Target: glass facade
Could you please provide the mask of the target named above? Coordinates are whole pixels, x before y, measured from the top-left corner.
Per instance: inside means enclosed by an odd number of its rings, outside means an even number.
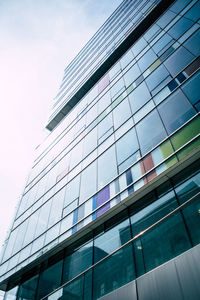
[[[172,179],[163,183],[155,189],[153,185],[172,170],[180,170],[175,166],[183,166],[183,162],[196,155],[200,146],[200,120],[199,65],[200,23],[199,19],[200,5],[198,0],[186,1],[177,0],[163,10],[152,25],[135,41],[131,42],[127,51],[102,74],[100,78],[80,100],[71,107],[66,116],[39,147],[36,152],[36,157],[19,204],[11,230],[2,250],[0,264],[0,282],[5,284],[7,291],[5,299],[96,299],[129,282],[189,249],[199,243],[199,189],[200,181],[197,162],[192,169],[188,167],[181,177],[173,174]],[[137,32],[141,22],[145,22],[152,11],[162,8],[164,1],[133,1],[125,0],[67,68],[55,104],[54,110],[62,110],[64,106],[82,86],[87,78],[102,68],[103,62],[108,62],[124,41],[128,41],[132,32]],[[136,196],[149,187],[153,190],[140,198],[132,205]],[[83,233],[83,238],[78,242],[74,241]],[[87,71],[81,74],[84,65]],[[15,274],[21,274],[14,281]],[[121,214],[114,213],[120,208]]]

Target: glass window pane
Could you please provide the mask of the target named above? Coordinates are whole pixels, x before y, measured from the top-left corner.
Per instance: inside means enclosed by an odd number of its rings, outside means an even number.
[[[116,161],[115,146],[113,146],[110,148],[105,152],[98,158],[98,188],[100,188],[107,184],[110,181],[116,176],[117,176],[117,166]],[[106,171],[105,173],[105,169],[106,167]]]
[[[172,75],[175,76],[181,71],[193,60],[194,56],[187,50],[181,46],[181,47],[176,50],[176,52],[171,55],[164,63],[164,64]]]
[[[131,50],[129,50],[129,51],[125,53],[123,57],[122,57],[120,61],[123,69],[133,60],[133,54]]]
[[[67,256],[64,260],[64,264],[63,281],[66,282],[70,280],[85,270],[92,265],[93,246],[93,242],[90,242],[82,246],[73,253]]]
[[[161,65],[151,74],[150,75],[146,80],[147,85],[150,90],[151,91],[156,88],[159,84],[167,78],[169,78],[169,82],[171,77],[172,78],[166,68],[162,65]]]
[[[96,192],[97,188],[97,162],[95,161],[86,168],[81,174],[81,180],[80,195],[80,199],[79,204],[83,203],[89,196]]]
[[[157,58],[156,54],[152,51],[154,50],[149,49],[151,50],[148,50],[138,62],[138,64],[142,72],[144,72]]]
[[[129,119],[131,115],[130,106],[127,98],[119,104],[113,111],[113,115],[114,127],[115,130],[119,127],[128,119]]]
[[[196,56],[199,56],[200,50],[200,30],[199,30],[191,36],[191,37],[182,45],[186,48],[193,54]]]
[[[154,110],[136,125],[136,128],[138,135],[141,151],[143,155],[149,151],[153,148],[164,139],[167,135],[160,118],[157,111],[155,110]]]
[[[142,251],[144,258],[145,267],[147,272],[156,267],[173,258],[178,255],[187,250],[191,247],[182,218],[180,213],[176,213],[149,231],[142,235],[140,239],[142,247],[141,251]]]
[[[21,284],[19,288],[19,290],[17,300],[24,300],[35,299],[37,285],[38,279],[38,275],[35,276]]]
[[[149,92],[145,83],[144,81],[143,83],[138,86],[131,94],[129,94],[130,103],[132,111],[133,114],[147,102],[148,102],[151,97],[150,93]]]
[[[109,105],[111,102],[110,93],[109,91],[103,95],[98,102],[98,114],[99,114],[105,110]]]
[[[193,22],[183,17],[175,24],[175,25],[170,28],[168,32],[173,38],[178,39],[193,23]]]
[[[114,84],[110,90],[112,101],[123,92],[125,88],[123,78],[120,79]]]
[[[77,176],[71,181],[69,183],[66,187],[65,202],[64,204],[65,206],[72,202],[74,200],[78,198],[79,196],[80,177],[80,175]]]
[[[200,98],[200,87],[199,89],[200,83],[200,72],[197,73],[185,83],[182,87],[183,92],[185,93],[192,105],[198,102]]]
[[[42,272],[40,275],[38,288],[37,297],[38,300],[40,299],[60,286],[61,282],[62,268],[62,260]]]
[[[182,91],[178,90],[170,96],[162,103],[158,106],[158,110],[160,114],[169,135],[181,126],[186,122],[193,116],[195,115],[195,111],[194,109],[189,102],[182,92]]]
[[[92,131],[87,134],[84,141],[84,144],[83,157],[85,157],[94,150],[97,146],[97,128],[95,127]]]
[[[124,161],[130,156],[137,151],[139,147],[136,135],[135,129],[133,127],[131,130],[127,132],[124,136],[117,141],[116,144],[117,158],[118,164],[120,164]]]
[[[95,263],[100,260],[104,257],[111,253],[118,248],[131,239],[129,220],[127,219],[113,228],[105,232],[99,236],[94,239],[94,263]]]
[[[128,72],[125,73],[124,78],[126,87],[127,87],[132,83],[135,81],[135,80],[141,73],[139,69],[137,64],[133,65],[128,71]]]
[[[147,43],[143,37],[141,38],[133,45],[131,49],[136,57],[147,45]]]
[[[146,207],[141,210],[137,213],[132,216],[131,219],[132,228],[133,236],[135,236],[155,223],[166,215],[172,211],[178,206],[175,195],[173,191],[172,191],[162,196],[157,200],[150,204]],[[147,196],[147,201],[149,201],[148,194]]]
[[[113,125],[112,113],[111,115],[111,113],[107,115],[98,125],[98,139],[104,135]]]
[[[94,280],[93,291],[94,299],[97,299],[110,292],[135,279],[135,273],[133,259],[132,245],[128,245],[103,262],[94,268],[93,276]]]

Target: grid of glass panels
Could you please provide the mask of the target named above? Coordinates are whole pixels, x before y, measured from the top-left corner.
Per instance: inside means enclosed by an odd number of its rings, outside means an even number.
[[[143,0],[141,1],[125,1],[108,20],[85,47],[70,65],[70,66],[66,68],[64,77],[61,85],[60,90],[55,100],[54,108],[53,115],[57,109],[57,104],[60,104],[60,100],[68,101],[74,93],[92,74],[120,44],[126,37],[147,15],[155,6],[159,1],[149,1]]]
[[[175,3],[131,48],[111,69],[76,107],[67,119],[68,125],[63,133],[56,133],[60,140],[51,145],[37,163],[33,170],[21,201],[11,233],[2,253],[1,274],[8,276],[21,268],[90,222],[98,217],[188,154],[199,145],[199,92],[197,88],[199,80],[199,48],[199,25],[198,16],[199,2],[192,1],[184,8],[181,2]]]
[[[45,299],[97,299],[160,265],[196,245],[200,242],[200,180],[199,163],[196,163],[177,175],[169,181],[166,182],[115,217],[103,224],[98,230],[93,232],[93,238],[87,236],[84,241],[74,244],[63,253],[61,258],[44,269],[20,283],[19,288],[15,288],[6,293],[6,300],[10,299],[9,296],[14,294],[13,299],[21,300],[24,299],[39,299],[46,297]],[[67,282],[71,282],[47,298],[46,295]]]

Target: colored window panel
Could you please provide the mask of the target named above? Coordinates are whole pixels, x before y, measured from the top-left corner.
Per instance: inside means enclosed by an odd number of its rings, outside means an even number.
[[[116,144],[117,158],[118,164],[120,164],[124,161],[130,156],[137,151],[139,147],[136,135],[135,129],[133,127],[131,130],[127,132],[124,136],[117,141]]]
[[[131,108],[133,114],[147,102],[150,100],[151,96],[149,92],[145,83],[144,81],[143,83],[138,86],[129,96]]]
[[[194,56],[187,50],[181,46],[181,47],[177,49],[177,51],[170,56],[164,63],[164,64],[172,75],[175,76],[181,71],[193,60]]]
[[[167,135],[164,128],[160,118],[156,110],[154,110],[136,125],[136,129],[137,131],[142,154],[144,154],[149,151],[164,139]]]
[[[101,206],[103,204],[110,199],[110,186],[108,185],[97,194],[97,207]],[[106,203],[105,205],[100,208],[97,212],[97,217],[101,215],[105,212],[110,209],[110,203]]]
[[[158,106],[158,110],[164,123],[168,133],[170,134],[180,127],[181,126],[186,122],[193,116],[194,116],[196,112],[182,92],[178,90],[170,96],[162,103]]]
[[[199,134],[200,130],[200,118],[198,117],[197,117],[175,134],[171,137],[171,141],[174,148],[177,150],[184,145],[198,134]]]
[[[198,58],[192,62],[189,66],[185,68],[184,72],[189,76],[193,74],[200,66],[200,58]]]
[[[80,203],[82,203],[91,195],[96,192],[97,186],[97,165],[96,161],[91,164],[84,170],[82,172],[81,177],[80,196]]]
[[[200,98],[200,87],[199,89],[200,83],[200,72],[198,72],[183,85],[182,88],[183,91],[188,98],[192,105],[198,102]]]
[[[98,84],[98,92],[100,93],[108,86],[110,81],[109,80],[109,74],[106,74],[101,80]]]
[[[98,188],[100,188],[102,187],[114,178],[117,174],[117,167],[115,150],[114,146],[112,146],[98,158]]]
[[[144,72],[157,58],[156,54],[152,51],[154,50],[149,49],[151,50],[148,50],[138,62],[138,64],[142,72]]]
[[[137,63],[133,65],[128,71],[128,72],[125,73],[124,78],[126,87],[127,87],[132,83],[133,83],[138,76],[140,76],[141,73],[138,67]]]
[[[113,115],[114,127],[116,129],[122,125],[126,120],[130,118],[131,115],[130,106],[127,98],[119,104],[113,111]]]

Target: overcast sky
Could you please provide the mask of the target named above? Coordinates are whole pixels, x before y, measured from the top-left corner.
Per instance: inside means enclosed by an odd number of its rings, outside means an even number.
[[[121,0],[0,0],[0,78],[1,112],[0,120],[1,138],[0,156],[1,160],[0,173],[0,189],[1,193],[0,202],[0,246],[3,242],[16,206],[24,187],[26,177],[31,167],[34,156],[34,149],[42,140],[46,134],[44,128],[55,96],[62,78],[64,69],[71,60],[85,44],[121,2]]]

